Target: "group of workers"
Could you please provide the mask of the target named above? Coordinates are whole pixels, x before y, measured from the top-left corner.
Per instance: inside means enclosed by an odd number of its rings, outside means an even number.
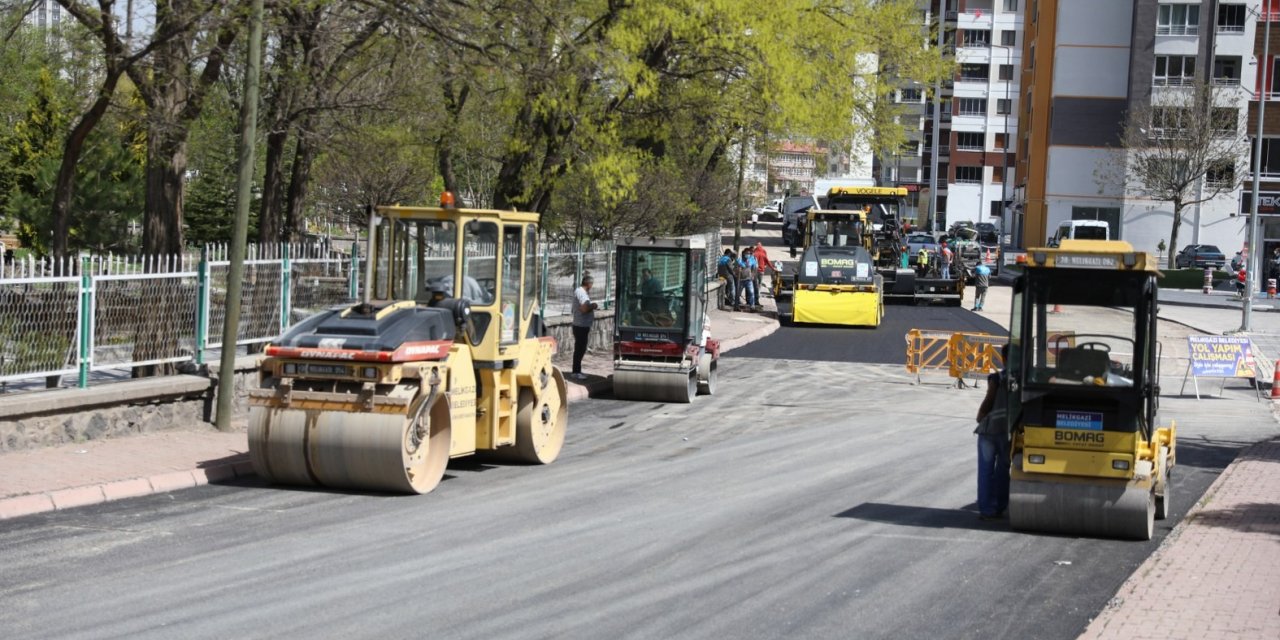
[[[717,275],[725,281],[724,294],[724,305],[735,310],[756,310],[760,307],[759,298],[763,273],[775,268],[761,242],[757,242],[754,247],[743,249],[740,255],[735,253],[732,249],[726,249],[718,261]]]

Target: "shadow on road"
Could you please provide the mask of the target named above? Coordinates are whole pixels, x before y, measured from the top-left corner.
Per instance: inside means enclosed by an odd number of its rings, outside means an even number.
[[[946,528],[982,530],[1003,529],[1008,527],[1006,520],[983,521],[978,518],[975,504],[958,509],[942,509],[938,508],[868,502],[839,513],[835,517],[856,519],[895,525],[936,528]]]

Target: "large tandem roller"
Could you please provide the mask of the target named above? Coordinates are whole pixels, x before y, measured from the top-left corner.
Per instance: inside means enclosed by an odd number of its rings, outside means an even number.
[[[1157,271],[1152,257],[1118,241],[1065,241],[1059,249],[1029,249],[1025,273],[1016,281],[1010,326],[1009,415],[1014,416],[1009,516],[1014,529],[1146,540],[1152,536],[1154,519],[1167,517],[1170,497],[1168,479],[1176,459],[1176,428],[1156,426],[1159,388],[1159,350],[1156,331]]]
[[[705,241],[700,238],[669,238],[622,239],[616,246],[616,270],[617,312],[615,316],[613,389],[616,398],[689,403],[696,394],[711,394],[714,390],[720,344],[710,337],[707,314],[707,261]]]
[[[366,290],[361,303],[322,312],[297,324],[268,346],[260,371],[260,388],[251,391],[248,441],[254,470],[269,482],[424,494],[439,484],[449,459],[481,452],[500,460],[546,465],[557,457],[564,441],[567,416],[564,376],[550,362],[556,348],[537,315],[538,215],[531,213],[420,207],[380,207],[370,220]]]

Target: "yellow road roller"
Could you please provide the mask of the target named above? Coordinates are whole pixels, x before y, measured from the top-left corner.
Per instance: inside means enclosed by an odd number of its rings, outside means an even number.
[[[884,278],[877,270],[871,231],[864,219],[865,212],[860,210],[810,210],[805,223],[805,237],[803,254],[798,262],[785,264],[775,279],[774,294],[780,316],[789,316],[794,323],[827,324],[878,327],[884,315]]]
[[[269,482],[419,494],[431,491],[441,480],[449,459],[483,452],[489,459],[543,465],[555,460],[563,446],[567,417],[564,376],[552,363],[556,342],[547,336],[537,308],[538,214],[511,211],[391,206],[377,208],[370,216],[364,296],[360,303],[331,309],[303,320],[268,345],[259,373],[260,387],[250,391],[249,450],[254,471]]]
[[[615,315],[613,387],[615,398],[689,403],[696,394],[713,394],[720,344],[711,338],[707,315],[707,286],[708,270],[705,240],[697,237],[675,238],[622,238],[616,245],[615,261],[617,308]]]
[[[1176,459],[1176,426],[1158,427],[1159,347],[1157,340],[1157,269],[1153,257],[1122,241],[1064,241],[1058,249],[1029,248],[1025,272],[1015,283],[1010,329],[1009,384],[1009,415],[1013,417],[1009,518],[1013,529],[1144,540],[1151,538],[1155,520],[1167,517],[1170,499],[1169,478]]]

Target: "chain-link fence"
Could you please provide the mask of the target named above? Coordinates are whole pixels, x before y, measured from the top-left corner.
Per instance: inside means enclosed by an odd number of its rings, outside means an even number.
[[[157,258],[117,256],[74,257],[64,261],[24,259],[0,271],[0,391],[45,387],[45,378],[61,376],[67,382],[87,386],[91,379],[126,377],[134,367],[193,361],[198,364],[213,361],[222,347],[230,248],[218,244],[187,255]],[[240,347],[268,342],[294,323],[324,309],[361,298],[366,262],[362,245],[350,242],[248,247],[236,344]],[[570,315],[574,289],[587,272],[594,278],[593,298],[606,309],[614,305],[614,242],[602,240],[586,243],[543,241],[536,288],[543,317]],[[708,272],[713,274],[720,244],[718,232],[706,233]],[[429,261],[452,259],[428,255]]]

